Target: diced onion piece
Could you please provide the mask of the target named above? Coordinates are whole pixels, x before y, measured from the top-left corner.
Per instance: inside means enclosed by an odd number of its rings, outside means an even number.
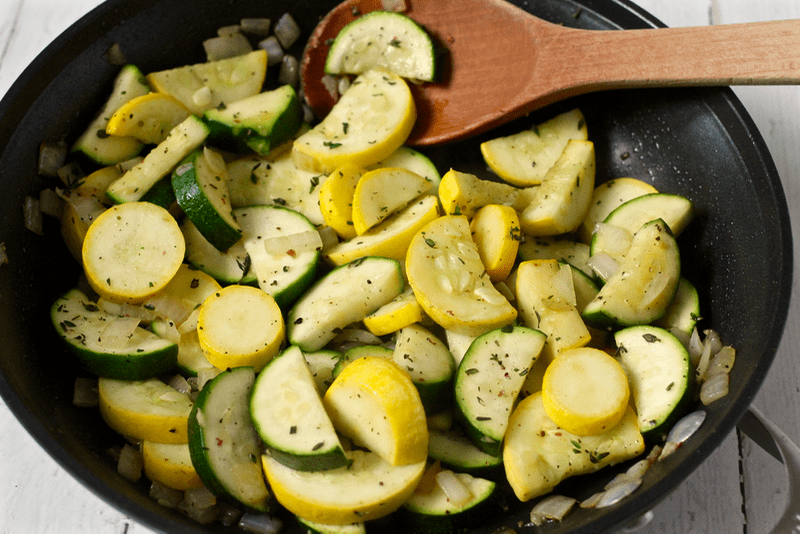
[[[591,508],[595,507],[605,493],[604,491],[595,493],[586,499],[580,502],[580,508]]]
[[[197,386],[198,390],[202,390],[202,389],[206,383],[216,377],[221,371],[214,367],[210,367],[206,368],[202,368],[198,370],[197,381]]]
[[[229,36],[235,33],[240,32],[241,28],[239,25],[228,25],[217,28],[217,35],[221,37]]]
[[[711,354],[714,355],[722,348],[722,344],[720,336],[715,330],[707,329],[703,332],[705,336],[704,343],[710,344],[711,348]]]
[[[185,378],[181,374],[177,374],[172,377],[168,383],[168,385],[180,393],[188,395],[191,391],[191,387]]]
[[[702,384],[700,392],[700,400],[705,406],[727,395],[729,391],[729,383],[730,377],[728,373],[722,373],[710,377]]]
[[[627,229],[613,225],[600,222],[595,225],[595,232],[601,232],[603,236],[604,249],[609,253],[613,255],[624,256],[630,248],[632,240],[632,235]]]
[[[58,177],[58,169],[62,167],[66,160],[68,150],[66,145],[61,143],[47,142],[42,142],[39,149],[38,170],[39,175],[52,178]]]
[[[198,320],[200,308],[194,309],[184,321],[178,324],[177,329],[180,334],[186,334],[191,332],[197,329]]]
[[[183,510],[190,518],[202,524],[207,524],[216,520],[220,511],[216,506],[216,497],[205,487],[190,489],[185,491],[183,500],[179,505],[179,509]]]
[[[267,54],[267,62],[268,66],[274,66],[280,64],[284,57],[285,53],[276,37],[274,35],[266,38],[258,43],[259,48],[265,50]]]
[[[337,80],[337,90],[340,95],[345,93],[349,89],[351,85],[351,79],[347,76],[339,76]]]
[[[572,509],[577,502],[575,498],[559,495],[553,495],[544,499],[535,505],[531,511],[530,518],[532,524],[539,526],[548,520],[559,521]]]
[[[39,235],[43,235],[43,219],[38,198],[26,196],[23,203],[23,208],[24,224],[25,228]]]
[[[282,530],[283,524],[279,519],[265,514],[244,514],[238,524],[239,527],[244,530],[261,534],[276,534]]]
[[[75,381],[73,393],[73,406],[91,408],[97,406],[99,402],[98,382],[96,378],[77,377]]]
[[[134,482],[137,482],[141,479],[143,467],[143,460],[141,452],[136,448],[126,443],[120,452],[119,459],[117,463],[117,471],[125,478]]]
[[[252,47],[246,37],[238,31],[208,39],[202,42],[208,61],[214,61],[242,55],[252,51]]]
[[[338,244],[338,237],[335,231],[332,227],[327,226],[323,226],[318,229],[318,234],[320,238],[322,246],[322,250],[327,249],[332,246]]]
[[[208,106],[211,102],[212,96],[210,87],[206,86],[203,86],[196,91],[192,96],[192,100],[195,105],[202,107]]]
[[[382,0],[381,3],[383,11],[403,12],[407,10],[407,5],[405,0]]]
[[[116,66],[124,66],[127,62],[127,61],[119,43],[115,42],[107,49],[103,56],[104,60],[111,65]]]
[[[174,508],[179,504],[183,497],[183,491],[171,488],[157,481],[153,481],[149,491],[149,496],[158,502],[159,505],[168,508]]]
[[[71,188],[77,185],[85,176],[85,174],[77,162],[70,162],[60,167],[57,171],[58,176],[64,185]]]
[[[111,347],[121,348],[125,346],[140,323],[140,319],[135,317],[119,317],[109,321],[107,325],[102,331],[101,336],[103,343]]]
[[[460,507],[467,503],[473,495],[468,487],[459,480],[451,470],[443,470],[436,474],[436,481],[447,497],[449,501],[453,506]]]
[[[728,346],[723,346],[711,359],[706,374],[706,379],[708,379],[719,374],[728,374],[732,368],[735,362],[735,348]]]
[[[696,327],[692,331],[688,344],[687,349],[689,353],[692,365],[696,367],[699,361],[702,354],[703,349],[703,345],[698,331]]]
[[[335,100],[338,100],[340,94],[338,90],[338,77],[327,74],[325,74],[321,79],[322,84],[331,97]]]
[[[271,24],[271,19],[261,17],[263,18],[245,18],[241,19],[240,24],[241,31],[250,34],[261,36],[265,36],[269,35]]]
[[[214,494],[204,487],[203,487],[186,490],[184,496],[184,500],[187,505],[201,509],[211,507],[217,504],[217,500]]]
[[[298,25],[294,19],[289,13],[284,13],[275,24],[274,33],[284,49],[290,48],[297,40],[300,37],[301,31]]]
[[[702,383],[706,378],[706,374],[710,361],[712,354],[712,344],[706,340],[703,344],[703,349],[695,370],[697,379]]]
[[[60,218],[63,210],[63,201],[53,189],[46,188],[40,191],[39,199],[40,211],[45,215],[56,218]]]
[[[586,263],[601,279],[605,281],[615,274],[619,268],[619,263],[607,253],[603,252],[600,252],[589,257]]]
[[[291,55],[285,55],[282,60],[278,76],[278,82],[283,85],[297,86],[299,82],[299,64],[297,58]]]
[[[323,245],[319,232],[314,230],[289,235],[285,235],[268,238],[264,240],[264,246],[268,254],[276,256],[294,255],[312,251],[318,251],[322,249]]]

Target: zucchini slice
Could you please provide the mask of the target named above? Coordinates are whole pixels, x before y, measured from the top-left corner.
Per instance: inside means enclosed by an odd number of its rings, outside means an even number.
[[[444,343],[426,328],[418,324],[413,324],[399,330],[395,336],[395,347],[391,358],[408,373],[419,392],[423,405],[427,414],[439,413],[450,404],[456,366],[454,358]]]
[[[188,420],[188,440],[192,462],[205,486],[216,495],[236,500],[248,507],[260,511],[267,511],[270,494],[265,482],[259,461],[261,453],[259,438],[250,418],[249,399],[255,380],[255,373],[252,367],[241,367],[224,371],[206,384],[200,392]]]
[[[538,357],[545,342],[545,335],[540,331],[520,326],[510,326],[491,331],[475,339],[459,365],[455,380],[455,398],[459,413],[465,422],[467,434],[476,446],[487,453],[496,456],[500,454],[509,419],[528,372]]]
[[[242,230],[233,215],[227,187],[228,179],[227,167],[221,155],[209,148],[195,150],[182,161],[172,174],[172,184],[178,204],[202,235],[217,249],[224,252],[242,237]]]
[[[210,109],[205,112],[203,117],[210,129],[210,138],[222,148],[237,151],[253,151],[261,155],[267,155],[274,148],[291,139],[300,128],[302,121],[302,111],[297,93],[291,85],[285,85],[271,91],[264,92],[233,102],[228,103],[223,107]]]
[[[646,437],[661,438],[684,412],[693,395],[693,376],[691,361],[687,350],[681,341],[666,330],[652,326],[634,326],[618,331],[615,335],[618,359],[629,379],[638,417],[640,431]]]
[[[689,199],[680,195],[664,193],[651,193],[636,197],[622,204],[609,213],[603,223],[627,229],[632,234],[638,231],[646,222],[661,218],[667,224],[674,235],[678,237],[694,216],[694,205]]]
[[[457,472],[469,473],[475,476],[487,476],[496,475],[498,470],[502,471],[502,456],[488,454],[480,449],[463,433],[459,430],[442,431],[429,429],[429,457],[440,462],[443,467],[450,468]]]
[[[681,265],[678,244],[669,226],[660,218],[644,224],[634,235],[631,246],[617,272],[608,279],[595,298],[584,309],[581,315],[587,323],[597,327],[612,326],[630,326],[640,324],[648,324],[664,315],[667,308],[675,296],[680,278]]]
[[[201,119],[194,115],[190,115],[187,119],[171,130],[166,139],[151,150],[142,161],[109,186],[106,193],[111,200],[118,204],[140,200],[158,181],[169,175],[172,171],[182,160],[203,143],[208,134],[208,129]]]
[[[288,309],[313,281],[317,273],[322,245],[318,230],[305,216],[294,210],[274,205],[262,205],[238,208],[233,212],[243,233],[243,246],[249,260],[250,268],[261,289],[273,297],[282,309]]]
[[[235,283],[246,285],[257,285],[258,281],[255,272],[252,268],[251,261],[244,246],[244,240],[240,240],[224,252],[220,251],[203,236],[188,216],[182,222],[180,228],[184,238],[186,249],[186,261],[195,268],[206,273],[223,285]]]
[[[146,78],[153,90],[171,95],[197,115],[201,115],[205,110],[219,107],[259,93],[264,83],[267,65],[267,53],[263,50],[257,50],[244,55],[149,73]]]
[[[427,494],[415,492],[403,506],[403,520],[412,532],[441,533],[459,532],[484,520],[492,512],[488,508],[495,503],[494,499],[497,487],[496,482],[467,474],[445,470],[437,473],[437,477],[444,475],[451,477],[452,483],[463,487],[470,496],[465,500],[454,502],[439,483],[434,484],[432,490]]]
[[[111,94],[100,112],[73,145],[72,151],[81,153],[100,165],[113,165],[130,159],[138,155],[144,147],[144,143],[133,137],[127,136],[123,137],[108,135],[106,129],[109,119],[116,110],[132,99],[150,93],[150,88],[138,67],[129,64],[123,67],[115,79]]]
[[[300,471],[318,471],[346,466],[348,462],[332,423],[326,412],[314,381],[301,350],[293,345],[273,359],[259,374],[256,380],[250,400],[250,413],[257,431],[268,448],[272,457],[285,465]]]
[[[298,345],[302,350],[312,352],[320,349],[335,337],[338,331],[354,322],[360,321],[380,307],[388,303],[403,292],[405,284],[400,263],[396,260],[379,257],[365,257],[336,268],[317,281],[294,305],[287,317],[288,338],[291,344]]]
[[[172,369],[177,361],[178,345],[160,337],[139,326],[131,329],[122,325],[115,325],[116,321],[129,319],[111,315],[101,310],[78,289],[72,289],[56,301],[51,308],[51,320],[58,334],[87,370],[101,377],[113,378],[123,380],[141,380],[153,377]],[[119,326],[123,327],[124,335],[114,335]]]
[[[430,36],[419,24],[404,14],[388,11],[373,11],[351,22],[339,32],[329,50],[324,71],[329,74],[360,74],[375,68],[387,71],[408,79],[423,81],[433,81],[437,75],[435,50]]]

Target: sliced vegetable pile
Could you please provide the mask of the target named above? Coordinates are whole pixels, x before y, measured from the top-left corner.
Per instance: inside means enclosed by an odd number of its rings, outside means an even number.
[[[696,289],[683,276],[676,237],[693,219],[692,201],[622,176],[596,186],[594,146],[583,114],[576,108],[510,137],[498,137],[481,145],[482,155],[499,180],[491,181],[451,168],[442,176],[426,156],[404,145],[417,115],[406,78],[434,79],[435,58],[424,31],[402,14],[376,12],[360,19],[334,42],[329,74],[353,78],[331,113],[315,126],[306,123],[293,85],[264,89],[267,53],[262,50],[144,75],[133,64],[122,68],[106,105],[71,150],[92,160],[96,170],[63,190],[62,232],[67,246],[82,265],[86,281],[54,302],[51,323],[86,370],[98,377],[99,409],[108,425],[132,442],[159,499],[203,521],[230,518],[229,502],[252,514],[274,511],[277,502],[316,532],[364,532],[365,522],[396,513],[411,530],[453,531],[482,517],[506,484],[522,502],[550,493],[564,479],[640,456],[647,440],[659,442],[698,394],[697,386],[713,375],[718,389],[701,396],[706,403],[723,394],[734,353],[715,338],[702,344],[696,326],[701,311]],[[384,23],[393,30],[375,40],[394,55],[371,51],[363,36]],[[413,41],[413,65],[402,54]]]

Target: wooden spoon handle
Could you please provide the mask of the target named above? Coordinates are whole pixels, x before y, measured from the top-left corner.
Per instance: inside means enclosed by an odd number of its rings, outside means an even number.
[[[547,39],[547,31],[536,40],[539,47],[532,80],[540,87],[544,85],[579,92],[603,89],[679,86],[719,85],[800,84],[800,20],[788,20],[714,26],[616,31],[597,31],[558,29],[550,34],[555,39]],[[543,27],[537,23],[531,30],[538,33]]]

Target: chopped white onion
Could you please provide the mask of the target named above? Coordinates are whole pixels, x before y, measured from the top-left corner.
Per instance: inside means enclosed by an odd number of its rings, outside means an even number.
[[[192,96],[192,102],[196,105],[202,107],[207,107],[211,103],[212,99],[212,93],[210,87],[204,86],[195,91],[195,92]]]
[[[172,377],[168,383],[168,385],[177,391],[183,394],[188,395],[191,391],[191,387],[185,378],[181,374],[177,374]]]
[[[97,378],[77,377],[75,381],[73,393],[73,406],[91,408],[97,406],[99,402],[98,382]]]
[[[62,143],[48,142],[42,142],[39,149],[38,170],[38,174],[45,177],[54,178],[58,177],[58,169],[62,167],[66,160],[68,149],[66,145]]]
[[[602,491],[594,494],[589,497],[581,502],[580,503],[580,508],[591,508],[595,507],[604,494],[604,492]]]
[[[700,392],[700,400],[705,406],[727,395],[729,391],[729,383],[730,375],[727,373],[722,373],[710,377],[702,384]]]
[[[239,33],[241,31],[241,27],[238,25],[228,25],[217,28],[217,36],[224,37],[229,36],[235,33]]]
[[[604,252],[599,252],[587,258],[586,265],[593,270],[602,280],[606,281],[618,271],[619,267],[619,263],[610,255]]]
[[[198,320],[199,314],[199,307],[194,309],[184,321],[180,323],[176,322],[178,331],[181,335],[189,333],[197,329]]]
[[[337,80],[337,90],[339,95],[345,94],[351,85],[351,79],[347,76],[339,76]]]
[[[711,345],[711,354],[714,355],[722,348],[722,344],[720,336],[715,330],[707,329],[703,331],[705,336],[704,343],[707,343]]]
[[[333,228],[329,226],[323,226],[318,229],[318,234],[320,238],[322,246],[323,251],[339,243],[338,236]]]
[[[617,226],[600,222],[595,225],[594,234],[602,234],[603,249],[614,257],[624,257],[630,248],[632,241],[632,235],[627,229]]]
[[[101,338],[104,344],[110,347],[116,348],[120,348],[125,346],[133,335],[141,320],[135,317],[118,317],[110,320],[101,333]]]
[[[436,474],[436,482],[445,494],[449,502],[456,507],[460,507],[466,504],[472,498],[472,494],[468,487],[461,482],[451,470],[443,470]]]
[[[285,55],[282,59],[278,76],[278,83],[285,85],[289,85],[296,87],[299,82],[299,64],[297,58],[291,55]]]
[[[264,514],[251,514],[244,514],[238,524],[239,527],[244,530],[261,534],[277,534],[283,527],[283,523],[277,518]]]
[[[575,498],[559,495],[551,495],[535,505],[531,511],[530,518],[532,524],[538,526],[549,520],[560,521],[574,506],[577,502]]]
[[[338,77],[328,74],[324,74],[320,80],[323,86],[332,98],[337,101],[340,94],[338,90]]]
[[[153,481],[149,491],[149,496],[157,501],[159,505],[169,508],[175,508],[180,503],[183,498],[183,491],[171,488],[157,481]]]
[[[245,18],[241,19],[240,24],[241,31],[250,34],[261,36],[268,36],[271,28],[271,19],[262,17],[260,18]]]
[[[115,42],[107,49],[103,56],[104,60],[111,65],[116,66],[124,66],[127,62],[126,58],[119,44]]]
[[[296,41],[300,37],[301,31],[298,25],[290,13],[284,13],[275,24],[274,33],[284,49],[290,48]]]
[[[136,482],[141,479],[143,466],[143,460],[141,452],[136,448],[126,443],[121,450],[117,466],[117,470],[119,474],[131,481]]]
[[[704,342],[703,345],[703,349],[695,370],[696,378],[701,382],[705,380],[708,367],[712,353],[712,343]]]
[[[185,491],[184,498],[185,503],[190,506],[202,509],[203,508],[207,508],[216,505],[217,501],[216,496],[205,487],[201,487],[199,488],[193,488]]]
[[[56,218],[60,218],[63,211],[63,201],[56,192],[52,189],[47,188],[40,191],[39,199],[40,211],[45,215]]]
[[[708,379],[719,374],[726,374],[730,372],[735,362],[735,349],[730,346],[723,346],[712,358],[709,364],[706,374],[706,379]]]
[[[403,12],[407,10],[407,5],[405,0],[381,0],[381,6],[384,11]]]
[[[57,175],[65,186],[72,188],[76,186],[85,178],[85,174],[77,162],[70,162],[61,166],[57,171]]]
[[[266,38],[258,43],[259,48],[265,50],[267,54],[267,62],[268,66],[274,66],[280,64],[284,57],[285,53],[277,38],[273,35]]]
[[[23,203],[23,208],[24,224],[25,228],[39,235],[43,235],[43,219],[38,198],[26,196]]]
[[[206,55],[208,61],[214,61],[242,55],[252,51],[252,46],[246,37],[237,31],[232,33],[208,39],[202,42]]]
[[[703,344],[698,331],[696,327],[692,331],[687,347],[693,367],[696,367],[699,361],[702,354],[703,348]]]

